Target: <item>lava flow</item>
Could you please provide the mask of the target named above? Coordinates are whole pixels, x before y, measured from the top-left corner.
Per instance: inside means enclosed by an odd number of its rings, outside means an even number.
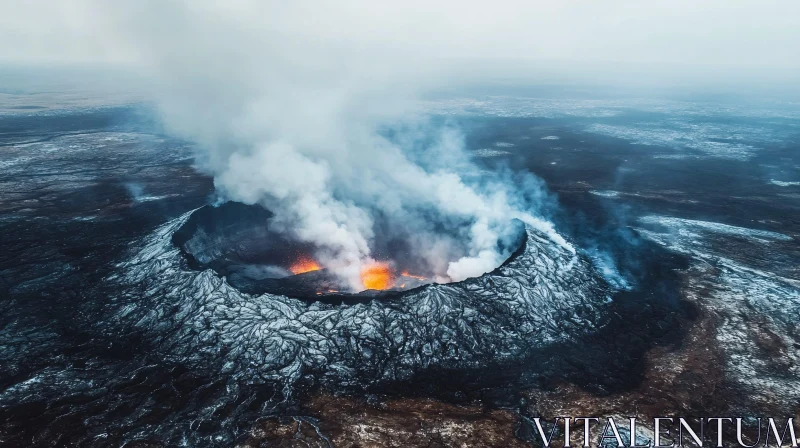
[[[407,271],[405,271],[401,273],[401,276],[411,278],[422,281],[425,281],[426,279],[425,277],[411,274]]]
[[[362,268],[360,275],[363,284],[366,289],[379,290],[386,290],[393,286],[394,282],[394,276],[388,264],[384,263],[376,263]]]
[[[300,274],[308,272],[320,270],[321,268],[317,262],[312,259],[308,258],[302,258],[293,264],[289,269],[293,274]]]

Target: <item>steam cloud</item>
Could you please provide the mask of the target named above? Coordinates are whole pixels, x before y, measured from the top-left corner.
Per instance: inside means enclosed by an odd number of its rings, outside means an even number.
[[[132,48],[139,53],[155,83],[159,107],[169,128],[200,145],[200,166],[212,174],[219,194],[225,199],[263,205],[277,214],[272,225],[301,241],[315,244],[319,262],[346,279],[354,290],[361,290],[360,269],[382,255],[373,253],[377,226],[383,236],[401,240],[419,260],[420,270],[441,280],[460,280],[493,270],[509,254],[497,244],[509,235],[514,217],[548,232],[558,243],[569,245],[544,221],[529,213],[540,191],[530,178],[523,185],[473,175],[478,170],[469,160],[459,131],[447,125],[433,127],[412,109],[416,95],[445,78],[436,75],[436,65],[421,55],[349,39],[340,27],[333,30],[294,29],[303,6],[286,6],[263,10],[252,5],[243,11],[170,3],[171,8],[160,7],[158,16],[150,13],[147,5],[125,11],[124,31]],[[255,21],[252,14],[275,14]],[[401,129],[388,137],[386,129]]]

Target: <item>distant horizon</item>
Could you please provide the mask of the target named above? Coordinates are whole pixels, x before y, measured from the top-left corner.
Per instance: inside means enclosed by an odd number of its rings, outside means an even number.
[[[598,78],[594,80],[552,76],[542,77],[528,76],[518,73],[509,73],[488,79],[458,82],[424,91],[419,95],[420,99],[444,97],[513,96],[525,97],[598,99],[645,98],[687,101],[738,102],[754,102],[767,101],[791,104],[800,102],[800,85],[775,83],[753,84],[743,81],[739,83],[715,84],[710,80],[691,83],[671,82],[664,81],[651,84],[626,84],[620,80]],[[130,95],[141,98],[147,94],[148,78],[128,71],[121,67],[98,66],[87,64],[18,64],[0,63],[0,93],[70,93],[77,89],[101,94]]]

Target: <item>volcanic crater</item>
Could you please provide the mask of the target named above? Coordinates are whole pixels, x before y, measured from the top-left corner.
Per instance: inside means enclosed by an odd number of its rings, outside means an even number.
[[[314,257],[315,246],[301,242],[273,229],[270,224],[274,215],[263,207],[235,202],[227,202],[218,206],[205,206],[193,212],[183,225],[172,235],[172,243],[180,249],[191,269],[200,270],[211,269],[240,291],[250,294],[274,294],[299,299],[308,303],[347,304],[366,303],[374,299],[395,300],[403,293],[435,282],[436,275],[423,267],[403,241],[377,236],[375,245],[380,248],[379,260],[361,269],[362,290],[353,292],[346,281],[321,265]],[[509,260],[524,250],[525,230],[521,222],[514,220],[511,238],[498,242],[498,252],[510,253]]]

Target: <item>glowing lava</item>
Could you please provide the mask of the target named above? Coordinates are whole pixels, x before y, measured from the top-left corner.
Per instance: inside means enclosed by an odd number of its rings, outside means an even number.
[[[405,271],[401,273],[401,276],[411,278],[422,281],[428,280],[425,277],[421,276],[413,275],[408,272],[409,271]]]
[[[300,274],[308,272],[320,270],[321,268],[317,262],[312,259],[308,258],[302,258],[292,265],[289,269],[293,274]]]
[[[390,288],[394,282],[394,276],[388,264],[382,263],[376,263],[362,268],[360,275],[363,284],[366,289],[379,290],[384,290]]]

